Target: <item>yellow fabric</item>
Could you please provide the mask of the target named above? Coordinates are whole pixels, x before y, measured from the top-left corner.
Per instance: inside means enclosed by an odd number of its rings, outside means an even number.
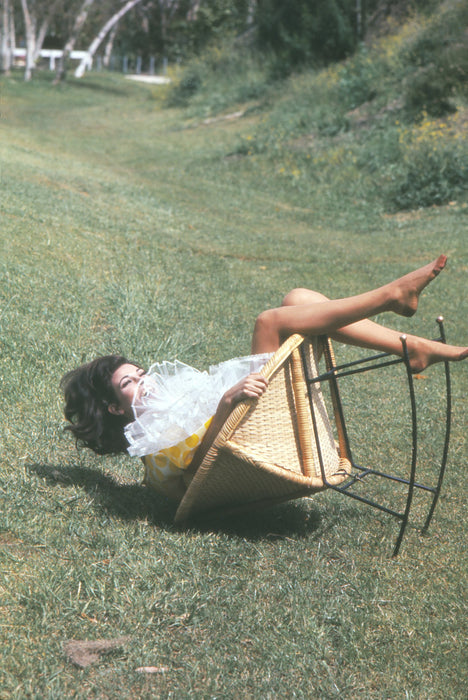
[[[161,450],[159,453],[147,455],[142,458],[145,468],[144,484],[163,494],[168,495],[170,488],[174,481],[183,478],[184,472],[193,460],[194,455],[202,440],[212,420],[212,416],[194,433],[181,442],[174,446]]]

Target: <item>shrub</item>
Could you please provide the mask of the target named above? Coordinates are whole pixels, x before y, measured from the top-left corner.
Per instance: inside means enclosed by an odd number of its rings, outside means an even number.
[[[344,63],[340,69],[339,73],[338,92],[339,102],[347,109],[353,109],[366,102],[370,101],[376,97],[377,93],[377,86],[379,83],[382,68],[379,64],[375,55],[372,55],[363,47],[355,56]]]
[[[168,95],[167,104],[172,107],[189,107],[192,114],[204,115],[215,114],[234,105],[264,98],[272,85],[268,61],[257,55],[246,47],[239,47],[238,43],[232,40],[220,46],[212,46],[206,49],[203,56],[190,62],[185,69],[179,82],[172,86]]]
[[[286,3],[282,0],[261,0],[258,7],[257,17],[258,29],[258,42],[261,49],[271,51],[281,59],[281,67],[284,72],[291,72],[295,67],[312,63],[325,63],[341,59],[351,54],[356,45],[357,39],[354,27],[354,4],[348,0],[317,0],[313,3],[308,0],[297,0],[292,3]]]
[[[468,4],[456,0],[447,4],[446,9],[435,15],[423,30],[419,32],[403,53],[403,59],[409,73],[405,81],[403,94],[405,107],[413,118],[418,119],[425,113],[433,117],[440,117],[454,112],[456,108],[453,99],[456,95],[466,93],[468,81],[468,37],[465,30],[468,23]]]
[[[387,201],[392,209],[409,209],[444,204],[465,194],[468,189],[468,144],[465,132],[458,128],[457,119],[442,121],[432,121],[426,118],[421,125],[409,130],[403,130],[400,135],[400,143],[401,159],[387,188]]]
[[[449,73],[448,76],[441,66],[431,65],[416,72],[408,78],[405,85],[404,98],[404,105],[406,109],[414,118],[418,119],[424,112],[433,117],[441,117],[456,111],[456,107],[450,99],[454,93],[454,82]]]
[[[176,82],[170,89],[167,102],[170,107],[186,107],[189,103],[190,99],[199,91],[202,85],[202,81],[201,72],[196,65],[192,64],[186,70],[183,74],[179,82]]]

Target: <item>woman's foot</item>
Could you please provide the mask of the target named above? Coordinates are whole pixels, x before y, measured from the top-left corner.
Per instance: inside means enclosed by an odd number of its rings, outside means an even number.
[[[413,373],[418,373],[424,370],[428,366],[435,363],[445,361],[460,361],[468,358],[468,348],[459,346],[450,345],[436,341],[429,340],[413,336],[407,336],[407,347],[411,368]]]
[[[419,296],[422,291],[444,268],[447,260],[446,256],[442,254],[434,261],[390,283],[392,299],[390,303],[390,310],[400,315],[407,317],[413,316],[417,309]]]

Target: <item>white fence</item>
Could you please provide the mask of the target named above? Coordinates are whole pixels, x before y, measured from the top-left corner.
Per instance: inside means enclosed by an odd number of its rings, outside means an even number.
[[[44,49],[40,51],[39,57],[49,59],[49,68],[51,71],[55,70],[55,61],[61,57],[63,53],[63,50],[51,49]],[[91,70],[93,62],[87,51],[75,51],[75,50],[70,53],[69,58],[81,61],[87,58],[85,69]],[[22,48],[16,48],[13,52],[15,60],[20,59],[26,59],[26,49]]]

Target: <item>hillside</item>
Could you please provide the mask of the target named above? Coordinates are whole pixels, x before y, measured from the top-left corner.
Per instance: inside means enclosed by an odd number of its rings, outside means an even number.
[[[467,363],[452,366],[452,434],[442,495],[428,534],[419,532],[429,505],[424,491],[417,494],[412,522],[398,559],[390,558],[399,525],[393,518],[330,491],[212,526],[177,530],[173,524],[174,506],[141,485],[142,464],[125,456],[100,458],[76,445],[65,431],[59,379],[70,369],[101,354],[120,353],[144,365],[176,358],[200,369],[249,352],[253,319],[294,287],[310,287],[336,298],[373,288],[447,252],[448,267],[423,293],[417,314],[411,319],[383,313],[374,319],[401,332],[436,335],[436,317],[443,313],[449,342],[466,344],[468,248],[466,234],[466,97],[461,79],[446,97],[448,114],[433,113],[430,103],[411,105],[409,86],[459,44],[446,43],[447,27],[459,38],[465,3],[448,2],[446,15],[407,22],[343,63],[278,79],[263,71],[252,57],[219,52],[172,74],[180,87],[139,85],[118,74],[91,73],[57,88],[45,71],[27,85],[20,73],[1,78],[0,317],[1,436],[0,447],[0,697],[5,700],[31,698],[325,698],[385,700],[389,698],[461,698],[466,696],[466,438]],[[406,473],[411,459],[411,426],[405,371],[401,365],[343,380],[343,397],[355,458],[363,464]],[[418,418],[418,479],[435,482],[443,448],[444,367],[429,367],[415,378]],[[103,653],[84,669],[69,661],[69,641],[94,642]],[[337,359],[352,362],[363,350],[335,343]],[[401,492],[378,486],[379,495],[394,506],[401,505]],[[423,49],[433,58],[420,66]]]

